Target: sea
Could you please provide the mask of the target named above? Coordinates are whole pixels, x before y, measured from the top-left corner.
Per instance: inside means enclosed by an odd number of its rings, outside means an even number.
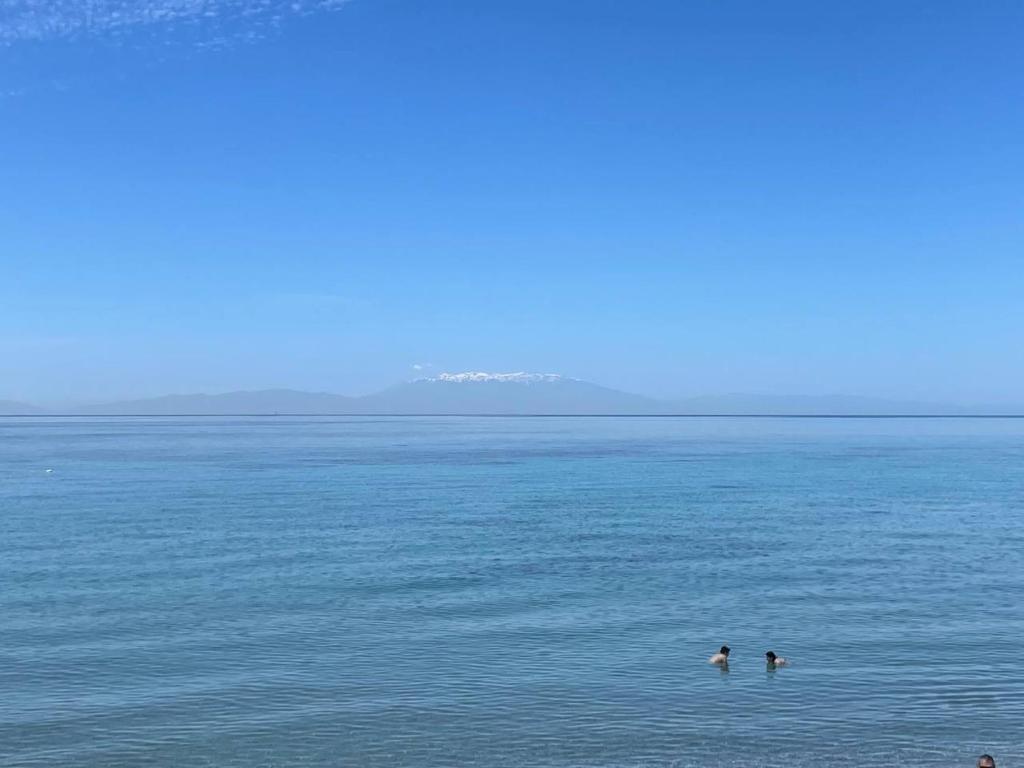
[[[1024,766],[1024,418],[483,418],[429,417],[104,418],[0,418],[0,767],[264,766],[621,768],[711,766],[973,766],[980,752],[992,753],[1000,767]],[[733,649],[727,670],[706,661],[724,643]],[[767,668],[763,654],[770,648],[791,661],[787,667]]]

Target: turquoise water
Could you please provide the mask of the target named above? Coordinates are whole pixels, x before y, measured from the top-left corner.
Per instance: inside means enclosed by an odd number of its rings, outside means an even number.
[[[1024,420],[537,418],[10,419],[0,419],[0,766],[970,766],[982,750],[995,754],[1001,768],[1024,762]],[[705,663],[722,642],[734,648],[728,673]],[[794,664],[768,672],[761,655],[771,647]]]

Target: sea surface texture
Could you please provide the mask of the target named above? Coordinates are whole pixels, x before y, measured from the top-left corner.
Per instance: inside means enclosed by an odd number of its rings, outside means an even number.
[[[1024,419],[430,418],[0,419],[0,766],[358,766],[617,767],[664,766],[971,766],[981,751],[994,753],[1001,768],[1024,765]],[[734,649],[728,672],[706,662],[723,642]],[[793,661],[789,668],[767,669],[762,656],[770,648]]]

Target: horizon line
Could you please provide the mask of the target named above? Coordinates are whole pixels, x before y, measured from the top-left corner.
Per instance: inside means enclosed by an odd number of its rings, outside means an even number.
[[[51,413],[27,414],[0,414],[0,418],[11,419],[73,418],[78,419],[103,418],[219,418],[230,417],[263,418],[335,417],[352,418],[754,418],[849,419],[1024,419],[1024,413],[988,414],[955,413],[913,414],[856,414],[828,413],[824,414],[804,413],[781,414],[773,413],[676,413],[654,414],[625,413],[391,413],[302,413],[277,412],[273,413],[161,413],[111,414]]]

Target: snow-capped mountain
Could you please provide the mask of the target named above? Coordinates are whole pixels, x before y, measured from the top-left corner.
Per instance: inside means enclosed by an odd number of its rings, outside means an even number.
[[[380,393],[359,399],[360,406],[372,413],[445,414],[485,414],[508,415],[647,413],[665,412],[665,406],[657,401],[556,374],[519,372],[509,373],[462,372],[448,373],[397,385]]]
[[[446,372],[434,377],[427,377],[416,380],[419,381],[451,383],[507,382],[528,384],[542,382],[575,381],[577,380],[557,374],[547,373],[529,373],[525,372],[505,373],[472,372],[452,373]]]

